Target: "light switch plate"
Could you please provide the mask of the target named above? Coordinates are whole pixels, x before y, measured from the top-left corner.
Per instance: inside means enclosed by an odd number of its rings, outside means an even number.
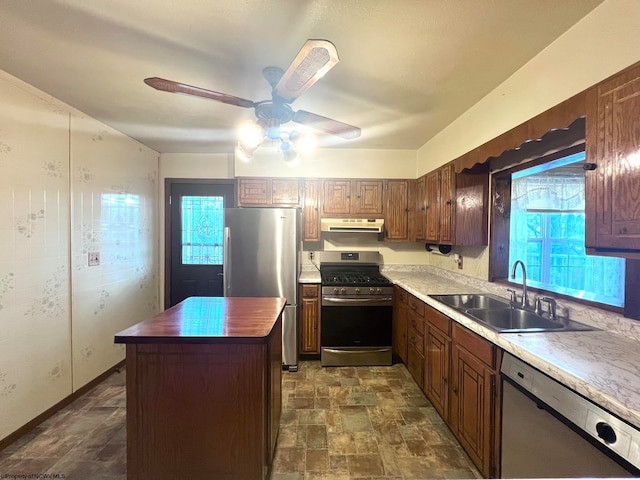
[[[88,266],[96,266],[100,265],[100,253],[98,252],[89,252],[88,255]]]

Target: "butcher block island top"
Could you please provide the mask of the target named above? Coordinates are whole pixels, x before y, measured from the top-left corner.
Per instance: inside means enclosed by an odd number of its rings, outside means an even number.
[[[115,335],[115,343],[236,343],[242,340],[259,342],[269,335],[278,317],[283,311],[286,299],[281,298],[223,297],[191,297],[150,319],[139,323]]]
[[[148,320],[142,322],[115,335],[115,343],[126,343],[127,445],[127,480],[176,480],[188,478],[200,478],[261,480],[268,478],[275,449],[281,410],[282,338],[282,315],[285,305],[285,298],[207,297],[191,297]]]

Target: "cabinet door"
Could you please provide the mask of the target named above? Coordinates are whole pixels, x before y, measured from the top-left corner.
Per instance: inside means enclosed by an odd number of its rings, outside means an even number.
[[[323,215],[349,215],[351,212],[351,180],[323,180],[322,183],[322,211]]]
[[[414,379],[421,389],[423,388],[423,377],[424,359],[423,355],[414,348],[408,346],[408,359],[407,368],[411,374]]]
[[[294,208],[300,206],[300,193],[299,180],[296,178],[273,178],[271,181],[271,206],[288,207]]]
[[[318,206],[319,180],[315,179],[310,180],[306,180],[304,186],[304,200],[302,212],[303,222],[303,241],[320,241],[320,231]]]
[[[449,366],[451,339],[438,329],[431,325],[427,325],[427,332],[425,338],[425,358],[424,381],[424,390],[428,398],[444,420],[448,422],[449,416],[449,384],[450,370]]]
[[[406,180],[389,180],[385,188],[386,198],[385,227],[385,240],[409,240],[409,210],[408,206],[409,192],[409,182]]]
[[[352,209],[351,214],[358,215],[381,216],[383,213],[383,180],[354,180],[354,190],[355,196],[352,202]]]
[[[316,353],[320,353],[320,285],[312,284],[302,286],[301,333],[301,353],[305,354]]]
[[[406,293],[400,288],[394,285],[394,298],[393,321],[393,352],[405,365],[407,362],[407,320],[408,308],[406,302]]]
[[[449,163],[440,169],[440,190],[439,207],[440,211],[439,226],[439,243],[446,244],[454,244],[455,225],[454,221],[455,209],[455,178],[454,163]]]
[[[463,447],[479,470],[486,478],[490,477],[492,472],[491,457],[492,452],[493,398],[493,390],[495,383],[495,373],[473,355],[454,343],[452,349],[451,427]]]
[[[424,175],[416,180],[416,188],[414,209],[415,213],[414,227],[415,231],[415,240],[426,240],[427,206],[426,176]]]
[[[267,197],[269,192],[267,186],[268,180],[265,178],[238,178],[238,206],[268,206],[270,199]]]
[[[638,157],[640,146],[640,66],[626,71],[596,86],[588,93],[587,102],[586,133],[587,163],[596,169],[587,171],[586,176],[586,230],[585,235],[586,247],[596,248],[640,250],[640,164]]]
[[[431,242],[439,242],[439,225],[440,213],[439,204],[440,192],[439,169],[426,174],[426,221],[425,240]]]

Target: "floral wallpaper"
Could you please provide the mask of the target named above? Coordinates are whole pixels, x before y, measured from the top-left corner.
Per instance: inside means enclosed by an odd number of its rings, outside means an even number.
[[[158,257],[158,154],[127,137],[0,70],[0,221],[5,227],[0,232],[0,438],[4,438],[123,359],[126,349],[113,343],[114,333],[159,312]],[[89,253],[99,253],[100,265],[88,266]]]

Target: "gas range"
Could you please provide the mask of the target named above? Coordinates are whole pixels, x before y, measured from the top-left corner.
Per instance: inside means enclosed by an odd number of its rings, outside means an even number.
[[[321,339],[321,365],[326,366],[355,365],[390,365],[392,361],[392,322],[393,284],[380,273],[380,256],[378,252],[322,252],[320,266],[322,292],[321,301],[321,316],[322,320]]]
[[[322,252],[320,268],[322,291],[322,295],[389,296],[393,293],[393,284],[379,272],[380,256],[378,252]]]

